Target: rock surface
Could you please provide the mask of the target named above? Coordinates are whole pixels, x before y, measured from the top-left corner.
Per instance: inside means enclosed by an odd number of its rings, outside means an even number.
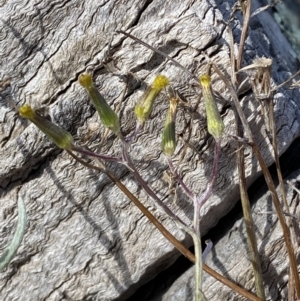
[[[131,203],[104,175],[88,170],[77,163],[66,153],[58,151],[35,126],[24,121],[7,104],[5,99],[10,98],[18,105],[28,103],[36,107],[47,106],[53,121],[72,132],[77,143],[97,147],[103,153],[120,154],[120,145],[113,135],[106,136],[97,115],[90,105],[85,93],[77,82],[78,75],[85,71],[93,72],[96,85],[115,110],[121,102],[120,114],[123,134],[129,134],[134,128],[133,106],[156,73],[168,75],[173,86],[189,104],[195,105],[200,90],[187,73],[141,45],[121,35],[113,34],[116,29],[127,30],[173,57],[197,76],[207,70],[203,53],[207,53],[224,70],[230,75],[229,38],[224,21],[228,21],[234,1],[155,1],[58,1],[14,1],[3,2],[0,7],[0,80],[10,79],[11,86],[1,91],[0,122],[0,250],[3,250],[13,235],[17,215],[16,204],[20,195],[25,199],[29,223],[24,240],[13,262],[0,276],[0,300],[19,300],[26,296],[31,300],[124,300],[140,285],[171,264],[179,254]],[[160,134],[167,105],[166,97],[160,96],[150,119],[132,147],[132,155],[142,175],[158,194],[181,218],[190,224],[192,216],[192,203],[179,191],[176,199],[165,172],[167,165],[160,150]],[[250,64],[255,57],[273,56],[273,83],[281,83],[295,70],[295,62],[289,54],[289,46],[270,17],[266,14],[254,18],[250,25],[243,65]],[[198,114],[192,122],[191,149],[184,150],[183,141],[179,142],[174,160],[187,183],[198,193],[203,190],[210,174],[214,142],[207,134],[202,102]],[[224,138],[220,166],[220,172],[213,197],[203,209],[201,227],[203,235],[233,207],[238,198],[238,178],[235,160],[235,143]],[[280,154],[284,151],[299,134],[299,96],[298,92],[281,89],[276,95],[276,115]],[[122,181],[163,223],[179,239],[190,245],[190,238],[174,226],[173,222],[155,207],[125,168],[117,164],[109,164]],[[242,103],[268,165],[273,161],[256,101],[249,94]],[[248,185],[259,176],[260,171],[250,149],[246,149]],[[226,134],[234,133],[233,113],[223,100],[218,103],[226,126]],[[185,128],[192,116],[187,109],[179,111],[177,133],[186,138],[188,134]],[[223,83],[213,74],[213,87],[225,100],[230,97]],[[234,35],[237,43],[242,27],[238,18],[234,23]],[[127,80],[129,88],[122,100]],[[102,63],[110,61],[108,69]]]

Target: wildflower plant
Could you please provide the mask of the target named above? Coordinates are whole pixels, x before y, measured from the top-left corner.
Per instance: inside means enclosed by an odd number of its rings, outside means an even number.
[[[130,147],[142,125],[146,122],[150,115],[156,97],[169,82],[167,78],[162,75],[158,75],[151,86],[147,89],[140,102],[136,105],[135,110],[137,121],[137,125],[133,136],[128,139],[122,135],[118,116],[109,106],[103,97],[96,89],[89,74],[81,74],[79,77],[79,82],[87,91],[91,100],[95,107],[104,126],[108,128],[118,136],[122,145],[122,158],[113,157],[104,154],[100,154],[76,145],[70,133],[69,133],[42,116],[28,105],[24,105],[18,109],[20,116],[28,119],[32,122],[60,148],[67,150],[72,157],[85,166],[104,172],[118,185],[123,192],[132,199],[135,199],[126,188],[111,173],[100,160],[113,161],[125,165],[132,173],[136,180],[152,199],[159,208],[172,218],[177,225],[191,235],[194,242],[196,270],[195,275],[196,279],[195,300],[206,300],[202,290],[202,276],[203,266],[201,242],[200,219],[200,210],[202,206],[210,197],[215,180],[217,176],[221,139],[224,129],[224,125],[218,110],[211,86],[211,79],[209,75],[204,75],[200,76],[199,80],[203,90],[203,97],[205,102],[207,115],[208,130],[216,141],[214,161],[211,178],[206,187],[202,195],[197,195],[186,185],[173,164],[172,157],[176,147],[176,115],[179,99],[175,96],[169,99],[169,108],[166,116],[165,125],[163,129],[161,146],[172,173],[187,195],[191,198],[194,203],[194,223],[192,227],[189,226],[184,222],[163,202],[142,177],[134,164],[129,152]],[[77,152],[83,155],[95,158],[100,163],[100,167],[86,162],[73,153]],[[170,240],[170,234],[165,236]],[[172,242],[177,240],[171,237]],[[148,211],[144,207],[143,211]],[[207,254],[209,250],[204,251]],[[186,254],[187,250],[182,252]],[[153,216],[149,217],[154,220]]]
[[[272,105],[272,93],[270,80],[271,60],[267,61],[267,66],[259,64],[262,60],[255,60],[251,66],[241,68],[245,40],[247,33],[251,7],[251,1],[240,1],[245,18],[242,36],[239,45],[239,52],[236,60],[233,54],[235,48],[231,44],[232,63],[231,61],[232,74],[231,81],[223,73],[215,62],[206,57],[205,62],[206,71],[199,74],[192,73],[169,56],[139,40],[132,35],[122,31],[117,32],[132,38],[160,54],[180,68],[196,81],[197,88],[205,107],[206,128],[213,143],[214,151],[213,160],[206,185],[202,191],[195,191],[194,187],[184,181],[184,176],[174,162],[178,141],[177,129],[178,123],[177,112],[182,109],[182,101],[173,84],[166,74],[157,74],[153,81],[149,83],[140,99],[136,101],[134,108],[135,127],[131,133],[125,135],[122,128],[122,120],[116,111],[106,102],[105,95],[101,94],[94,83],[92,74],[84,73],[79,75],[78,82],[85,90],[92,104],[96,110],[103,126],[113,135],[117,137],[120,148],[118,154],[110,155],[82,145],[67,131],[42,115],[28,104],[16,108],[21,118],[27,119],[40,129],[57,147],[68,152],[74,159],[87,168],[106,174],[111,180],[144,214],[175,247],[195,264],[195,301],[206,300],[202,287],[203,270],[209,273],[244,296],[252,300],[265,300],[262,276],[250,209],[246,188],[243,151],[241,145],[245,145],[252,149],[257,158],[270,189],[283,230],[289,257],[296,285],[297,297],[300,298],[300,285],[292,242],[272,179],[251,130],[240,103],[241,97],[238,92],[243,83],[239,79],[238,74],[249,69],[258,70],[251,83],[253,87],[259,86],[255,91],[260,102],[263,98],[268,99]],[[212,247],[211,242],[202,253],[201,238],[201,208],[209,201],[219,174],[219,162],[222,151],[222,145],[223,137],[227,134],[214,89],[214,82],[212,78],[218,77],[222,82],[231,95],[230,104],[235,106],[236,125],[237,129],[236,134],[229,137],[237,144],[238,166],[240,174],[240,188],[245,217],[247,221],[249,246],[255,277],[257,296],[246,291],[209,268],[204,264],[205,257]],[[160,94],[159,101],[165,101],[168,108],[164,118],[164,125],[162,131],[155,134],[161,138],[161,150],[172,177],[181,190],[193,204],[193,221],[191,225],[176,213],[173,209],[151,186],[141,173],[131,151],[138,142],[138,137],[147,125]],[[175,225],[182,229],[191,236],[195,249],[194,255],[171,234],[120,180],[110,168],[110,164],[126,167],[137,183],[153,201],[156,207],[171,219]],[[21,242],[25,229],[26,214],[23,204],[19,202],[20,217],[15,236],[7,249],[0,258],[0,268],[7,266]],[[277,151],[274,124],[270,123],[268,128],[271,135],[275,153]],[[175,92],[170,95],[165,91],[168,85]],[[238,127],[242,123],[244,134]],[[270,115],[268,120],[274,120],[274,116]],[[201,114],[197,111],[197,107],[193,113]],[[271,104],[268,111],[272,111]],[[189,141],[184,141],[187,146]],[[192,110],[188,103],[187,107]]]

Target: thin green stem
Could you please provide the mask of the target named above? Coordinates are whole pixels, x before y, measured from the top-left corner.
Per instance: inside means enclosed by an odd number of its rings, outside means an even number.
[[[206,300],[203,293],[202,292],[203,270],[202,254],[202,250],[200,236],[196,233],[195,232],[192,236],[194,244],[195,256],[195,300],[198,301],[202,301]]]
[[[206,299],[202,291],[203,270],[202,252],[201,241],[200,236],[195,231],[188,227],[182,227],[192,238],[194,243],[195,257],[195,301],[206,301]]]

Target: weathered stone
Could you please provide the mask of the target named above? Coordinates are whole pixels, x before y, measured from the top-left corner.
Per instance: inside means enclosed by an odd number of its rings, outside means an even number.
[[[13,262],[0,276],[0,299],[5,300],[86,300],[105,300],[124,299],[139,285],[173,262],[178,253],[119,190],[104,176],[80,166],[66,152],[59,152],[35,126],[24,121],[3,100],[10,97],[17,105],[28,103],[37,107],[47,105],[53,120],[73,133],[78,144],[88,143],[93,148],[101,141],[100,152],[120,155],[120,146],[113,135],[106,137],[97,115],[90,105],[86,94],[77,82],[78,74],[88,70],[93,70],[96,85],[115,110],[122,101],[120,114],[123,134],[128,134],[134,129],[133,106],[156,73],[168,75],[172,84],[190,104],[195,104],[200,91],[188,74],[143,46],[121,35],[114,35],[114,31],[120,29],[126,30],[170,55],[197,76],[207,70],[202,52],[206,52],[225,71],[230,75],[229,39],[225,24],[230,15],[233,1],[138,1],[120,2],[76,1],[12,1],[2,3],[0,10],[0,80],[10,79],[11,86],[1,92],[0,123],[0,244],[2,251],[13,235],[16,219],[17,200],[21,196],[25,198],[29,222],[25,238]],[[174,202],[174,191],[169,190],[169,183],[164,174],[167,166],[160,149],[160,139],[167,102],[165,97],[160,95],[151,118],[132,147],[132,155],[145,179],[165,202],[187,223],[191,223],[193,204],[178,190],[178,199]],[[283,82],[294,71],[295,63],[289,53],[289,46],[270,19],[258,16],[251,21],[243,65],[248,65],[256,56],[273,56],[273,83]],[[201,226],[204,235],[238,200],[238,179],[235,155],[235,143],[226,138],[222,144],[223,150],[220,161],[220,173],[212,199],[203,207]],[[194,122],[190,142],[198,152],[188,148],[178,168],[188,184],[198,193],[203,190],[210,175],[213,151],[213,139],[207,135],[202,102]],[[284,151],[299,134],[299,96],[296,92],[282,89],[276,96],[276,115],[280,154]],[[109,164],[122,181],[164,224],[176,237],[190,245],[191,241],[182,231],[178,230],[171,220],[158,210],[125,169],[118,164]],[[273,162],[272,152],[266,139],[258,104],[250,94],[242,103],[257,140],[268,164]],[[261,173],[250,149],[246,149],[246,171],[249,185]],[[234,133],[233,113],[224,101],[219,104],[226,126],[226,134]],[[183,109],[179,112],[177,132],[187,138],[185,127],[190,118],[190,113]],[[221,80],[213,73],[213,86],[225,99],[230,100],[230,96]],[[242,29],[237,19],[234,24],[234,35],[237,43]],[[178,163],[184,147],[180,140],[174,162]],[[110,57],[112,74],[103,65]],[[122,100],[128,77],[128,91]],[[111,47],[108,53],[108,43],[113,36]]]

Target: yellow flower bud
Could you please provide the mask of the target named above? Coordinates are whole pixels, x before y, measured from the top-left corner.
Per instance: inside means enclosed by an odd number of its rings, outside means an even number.
[[[207,117],[207,122],[208,132],[216,139],[221,137],[224,130],[224,124],[221,117],[217,107],[216,103],[211,87],[211,79],[209,75],[202,75],[199,79],[200,83],[202,87],[203,96],[205,104],[206,111]]]
[[[178,99],[176,98],[171,98],[170,101],[170,105],[169,109],[167,113],[166,119],[163,131],[162,140],[162,150],[166,156],[172,156],[175,150],[176,146],[176,140],[175,125],[177,109]]]
[[[114,133],[118,134],[120,131],[120,125],[118,116],[111,108],[103,97],[99,92],[94,85],[92,81],[92,77],[88,74],[81,74],[79,77],[79,82],[87,91],[89,95],[91,101],[95,107],[97,111],[104,126],[112,130]]]
[[[71,134],[52,122],[50,121],[46,118],[40,115],[35,111],[28,105],[24,105],[19,108],[19,112],[20,116],[21,116],[28,119],[32,122],[45,134],[60,148],[70,150],[73,148],[73,139]]]
[[[142,124],[146,121],[151,113],[154,101],[159,94],[163,88],[167,86],[169,82],[167,78],[168,77],[166,77],[162,75],[157,75],[152,84],[145,92],[141,100],[136,104],[135,109],[135,114],[139,123]]]

